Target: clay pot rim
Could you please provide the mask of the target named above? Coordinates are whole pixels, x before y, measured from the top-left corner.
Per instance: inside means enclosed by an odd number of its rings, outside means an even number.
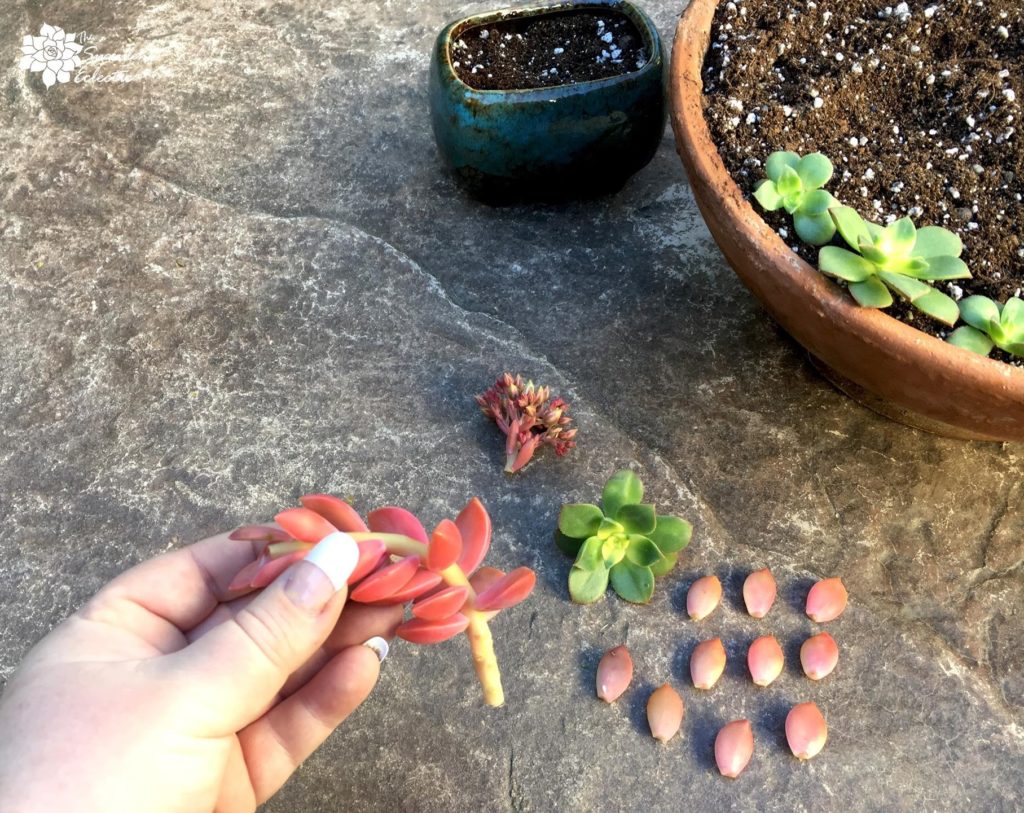
[[[661,36],[648,15],[630,0],[548,0],[522,6],[502,8],[459,18],[447,24],[438,35],[439,66],[446,81],[466,93],[485,101],[509,101],[524,102],[545,100],[554,95],[559,97],[586,93],[614,86],[625,81],[641,77],[652,71],[662,71],[664,57]],[[547,87],[507,89],[481,89],[470,86],[459,77],[452,64],[450,49],[451,41],[468,28],[492,22],[566,12],[589,8],[606,9],[617,12],[630,19],[637,27],[649,52],[648,60],[639,68],[604,78]]]
[[[959,348],[911,326],[880,310],[860,307],[842,290],[796,254],[755,210],[727,170],[713,141],[705,116],[683,116],[684,108],[702,109],[703,87],[701,73],[710,35],[712,17],[720,0],[691,0],[677,26],[669,74],[671,117],[679,151],[686,152],[689,173],[696,173],[705,185],[723,187],[727,191],[715,200],[720,212],[738,230],[749,232],[779,274],[785,274],[795,281],[807,303],[826,309],[839,332],[859,334],[878,347],[898,347],[909,365],[957,367],[966,385],[982,390],[1013,390],[1024,401],[1024,369]]]

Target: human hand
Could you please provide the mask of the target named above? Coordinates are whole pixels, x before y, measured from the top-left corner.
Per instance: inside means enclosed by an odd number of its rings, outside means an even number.
[[[401,620],[402,607],[347,606],[345,582],[356,563],[356,544],[344,534],[332,534],[260,593],[241,596],[226,589],[235,574],[258,555],[257,545],[218,536],[147,561],[119,576],[30,651],[0,698],[0,809],[6,813],[38,813],[42,811],[177,813],[251,811],[278,790],[306,757],[367,697],[377,680],[382,641]]]

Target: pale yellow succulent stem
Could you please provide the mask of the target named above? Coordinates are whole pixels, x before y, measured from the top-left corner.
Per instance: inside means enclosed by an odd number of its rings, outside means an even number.
[[[469,623],[466,632],[478,678],[483,690],[485,704],[496,707],[504,705],[504,696],[499,669],[493,645],[493,640],[485,614],[474,609],[476,594],[463,570],[456,564],[440,572],[443,581],[451,586],[461,586],[467,589],[467,603],[462,612],[468,617]],[[348,534],[357,541],[379,539],[384,542],[389,553],[400,556],[425,556],[427,546],[412,538],[398,534],[366,532],[355,532]]]

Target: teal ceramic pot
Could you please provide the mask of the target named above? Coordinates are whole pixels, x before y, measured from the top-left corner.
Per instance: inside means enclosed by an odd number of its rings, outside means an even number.
[[[431,57],[429,91],[433,127],[440,154],[459,180],[478,196],[499,201],[503,199],[583,197],[614,191],[651,160],[660,142],[666,121],[665,62],[661,40],[651,20],[639,9],[624,0],[579,0],[501,10],[453,21],[440,32]],[[629,18],[642,36],[648,60],[640,69],[607,78],[551,87],[516,90],[478,90],[460,80],[452,66],[451,45],[466,29],[503,20],[566,12],[575,9],[615,11]]]

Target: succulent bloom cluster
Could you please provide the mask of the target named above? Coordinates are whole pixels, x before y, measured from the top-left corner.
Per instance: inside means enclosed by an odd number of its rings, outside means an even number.
[[[525,382],[520,374],[513,376],[507,372],[498,378],[493,386],[475,398],[483,413],[495,422],[506,436],[506,472],[514,473],[523,468],[542,445],[551,445],[559,457],[567,454],[575,445],[576,428],[570,428],[569,404],[559,397],[551,398],[549,387],[537,386],[531,381]]]
[[[454,520],[443,519],[429,535],[420,521],[408,510],[388,506],[369,512],[365,521],[349,504],[331,495],[317,494],[301,497],[302,507],[289,508],[276,515],[277,526],[249,525],[232,532],[231,539],[264,542],[260,556],[240,571],[231,584],[231,590],[259,589],[266,586],[293,563],[305,557],[317,542],[335,531],[343,531],[355,540],[359,549],[358,563],[348,580],[349,600],[366,604],[397,605],[411,602],[411,617],[396,629],[397,636],[416,644],[435,644],[466,632],[487,705],[502,706],[504,697],[488,621],[500,611],[525,600],[535,585],[535,573],[524,566],[507,573],[481,565],[491,544],[492,522],[481,501],[474,497]]]
[[[811,701],[794,705],[785,719],[787,741],[793,754],[800,759],[809,759],[821,751],[827,738],[827,724],[818,706]],[[753,729],[748,719],[730,721],[718,733],[715,744],[715,761],[722,776],[736,778],[751,760],[754,748]],[[666,743],[679,731],[685,714],[684,702],[676,689],[666,683],[655,690],[648,699],[647,715],[652,737]],[[618,646],[604,654],[598,666],[596,680],[598,697],[608,703],[614,702],[626,691],[633,677],[634,665],[626,646]],[[727,655],[720,637],[698,643],[691,656],[690,668],[693,685],[696,689],[711,690],[725,671]],[[848,594],[839,578],[818,581],[807,594],[806,614],[820,624],[837,618],[845,608]],[[748,651],[748,665],[754,684],[766,687],[782,673],[784,661],[782,648],[773,636],[763,636],[752,643]],[[820,680],[832,672],[838,662],[838,647],[830,634],[821,632],[803,642],[800,655],[805,675],[814,680]],[[743,594],[748,613],[755,618],[763,618],[773,605],[778,590],[770,570],[764,569],[750,574],[743,585]],[[687,596],[687,613],[695,620],[706,618],[722,602],[721,582],[714,576],[705,576],[693,582]]]

